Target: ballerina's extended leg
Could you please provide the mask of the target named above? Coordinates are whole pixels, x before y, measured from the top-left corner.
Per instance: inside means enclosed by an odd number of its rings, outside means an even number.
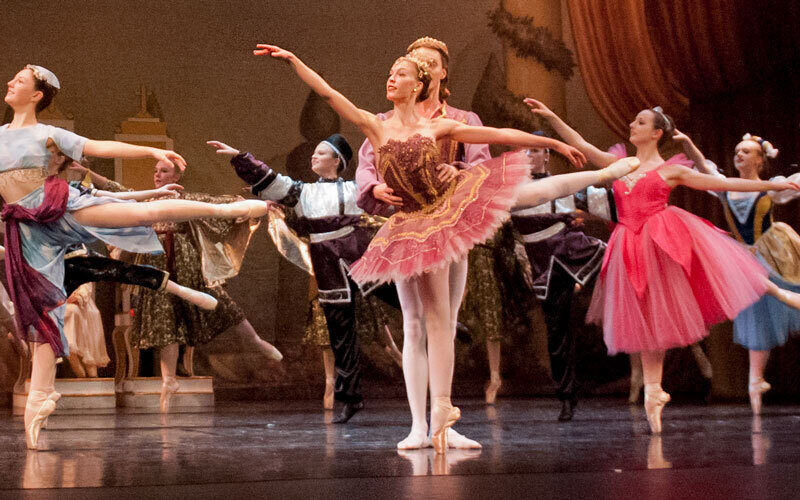
[[[83,208],[72,213],[73,217],[82,225],[110,228],[121,227],[148,226],[158,222],[179,222],[208,217],[229,218],[235,219],[248,217],[255,218],[265,215],[268,210],[268,204],[260,200],[246,200],[225,204],[213,204],[187,200],[173,199],[175,200],[158,200],[149,202],[127,203],[111,203]]]
[[[639,165],[639,160],[632,157],[619,159],[603,169],[592,171],[575,172],[566,174],[556,175],[523,185],[520,189],[516,204],[520,206],[536,206],[551,200],[558,199],[581,190],[589,186],[606,182],[626,175],[637,169]]]

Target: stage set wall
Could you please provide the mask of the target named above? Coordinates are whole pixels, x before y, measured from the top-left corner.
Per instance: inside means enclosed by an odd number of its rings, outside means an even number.
[[[350,123],[340,123],[324,106],[309,101],[309,92],[285,63],[251,55],[256,42],[273,43],[292,50],[359,106],[372,111],[386,111],[385,78],[392,63],[416,37],[428,35],[444,40],[450,47],[450,104],[467,109],[492,54],[506,65],[519,63],[488,26],[487,13],[499,5],[497,1],[461,0],[385,2],[296,0],[283,2],[233,0],[226,2],[189,0],[128,2],[36,1],[12,2],[0,18],[2,69],[8,80],[26,63],[42,64],[57,73],[64,87],[56,99],[61,110],[74,114],[76,132],[95,139],[111,139],[120,123],[138,111],[137,89],[144,83],[154,92],[176,150],[186,157],[188,167],[183,183],[188,192],[241,193],[243,183],[235,176],[226,158],[216,155],[204,142],[215,138],[269,161],[274,168],[310,180],[309,156],[321,134],[340,130],[357,150],[364,137]],[[308,278],[279,257],[262,226],[254,237],[241,273],[226,286],[260,335],[286,353],[283,364],[267,363],[220,337],[199,357],[198,370],[213,373],[223,398],[297,397],[320,395],[324,379],[318,347],[301,344],[307,315]],[[554,108],[596,145],[607,147],[620,140],[593,111],[577,67],[574,77],[559,84],[548,71],[532,71],[522,90],[529,95],[558,101]],[[503,372],[507,394],[538,394],[551,392],[544,325],[541,320],[533,330],[503,341]],[[590,290],[579,293],[573,315],[584,363],[581,368],[589,390],[616,392],[625,391],[626,357],[606,358],[600,329],[582,325]],[[402,372],[387,359],[379,342],[364,349],[367,395],[402,396]],[[457,344],[456,394],[479,395],[488,376],[485,347],[478,339],[470,345]],[[517,15],[532,15],[574,49],[566,3],[558,1],[508,2],[503,6]],[[699,386],[699,374],[686,355],[678,353],[671,357],[673,387],[691,392]],[[4,390],[10,390],[17,366],[7,342],[0,342],[3,360],[0,375]],[[746,366],[728,376],[735,382],[724,384],[723,395],[743,395]],[[111,329],[109,293],[98,293],[98,305],[103,309],[108,333]],[[227,365],[214,367],[209,361],[214,352],[226,352]],[[96,161],[96,170],[113,177],[113,162]],[[608,236],[604,225],[595,223],[592,231]],[[300,120],[304,106],[314,112]],[[237,351],[246,362],[236,364]],[[353,176],[355,161],[345,176]]]

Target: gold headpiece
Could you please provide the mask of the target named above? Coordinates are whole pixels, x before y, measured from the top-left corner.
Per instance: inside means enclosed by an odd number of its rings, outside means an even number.
[[[406,60],[416,65],[418,69],[418,79],[422,80],[421,79],[429,74],[431,64],[431,60],[415,50],[405,55],[398,58],[395,62],[395,64],[402,60]]]
[[[428,36],[426,36],[418,39],[408,46],[407,52],[411,52],[419,48],[430,48],[434,49],[439,50],[449,57],[449,54],[447,46],[444,42]]]

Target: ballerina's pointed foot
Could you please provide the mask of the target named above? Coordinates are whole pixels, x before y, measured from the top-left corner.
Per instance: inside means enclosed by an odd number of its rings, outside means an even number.
[[[438,429],[434,430],[431,438],[435,453],[440,454],[445,453],[448,447],[448,440],[449,434],[447,431],[460,419],[461,413],[459,408],[451,405],[450,397],[435,397],[431,418],[431,422],[438,420],[443,421],[443,425]],[[434,418],[434,413],[438,414],[438,418]]]
[[[467,437],[459,433],[454,428],[449,428],[447,432],[448,448],[453,449],[482,449],[482,445],[478,442]]]
[[[645,392],[645,399],[644,406],[651,432],[653,435],[661,434],[662,428],[661,418],[664,407],[671,399],[670,395],[661,389],[660,384],[653,384],[658,387],[646,387]]]
[[[37,449],[39,435],[42,428],[48,418],[56,409],[56,401],[60,395],[54,392],[48,395],[42,391],[30,391],[25,411],[26,415],[25,421],[26,443],[27,448],[31,450]]]
[[[161,413],[167,413],[169,412],[172,396],[177,392],[179,388],[179,384],[174,377],[169,377],[164,380],[162,385],[162,389],[160,397],[160,409]]]
[[[787,290],[783,289],[779,289],[777,296],[778,299],[791,307],[796,309],[800,309],[800,294]]]
[[[604,180],[608,180],[617,179],[633,172],[639,168],[640,164],[640,160],[635,157],[625,157],[627,158],[622,158],[614,162],[601,170],[601,173]]]
[[[749,384],[748,392],[752,411],[754,415],[760,415],[762,406],[762,394],[771,389],[771,385],[762,378],[761,378],[756,381]]]
[[[487,405],[494,405],[496,401],[497,394],[502,385],[502,380],[498,378],[492,378],[487,386],[485,393],[485,401]]]
[[[219,302],[212,295],[179,285],[175,284],[174,292],[176,296],[204,310],[215,310]]]

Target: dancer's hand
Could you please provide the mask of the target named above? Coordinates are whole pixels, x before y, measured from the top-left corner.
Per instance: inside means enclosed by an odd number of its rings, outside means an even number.
[[[372,192],[374,197],[378,200],[386,204],[397,207],[401,207],[403,204],[402,198],[394,195],[394,191],[385,183],[375,185]]]
[[[578,168],[583,168],[587,160],[584,154],[576,148],[563,143],[561,143],[554,149],[559,153],[568,159],[572,164]]]
[[[672,137],[673,140],[680,143],[690,143],[692,142],[689,136],[685,134],[677,129],[674,130],[674,134]]]
[[[457,177],[459,170],[454,166],[446,163],[442,163],[436,167],[438,179],[443,182],[449,182]]]
[[[179,168],[180,172],[184,172],[186,168],[186,162],[184,158],[176,152],[169,150],[165,150],[156,148],[152,148],[152,157],[158,161],[165,161],[170,163]]]
[[[541,102],[535,99],[531,98],[525,98],[523,101],[530,109],[532,113],[545,119],[548,120],[552,118],[556,118],[556,114],[551,110],[547,106]]]
[[[288,62],[290,62],[298,58],[291,52],[281,48],[277,46],[266,44],[257,44],[257,49],[253,50],[253,54],[257,56],[268,55],[277,58],[285,60]]]
[[[89,169],[76,161],[72,161],[67,167],[68,170],[74,171],[79,173],[84,176],[89,172]]]
[[[800,191],[800,186],[798,183],[790,181],[781,182],[777,182],[767,181],[771,186],[769,191],[781,191],[785,190]]]
[[[240,154],[240,151],[224,143],[217,141],[212,140],[205,143],[215,148],[217,154],[221,154],[233,156]]]
[[[176,183],[171,183],[163,186],[159,188],[155,189],[154,197],[161,198],[167,197],[168,198],[178,198],[180,195],[180,191],[183,191],[184,187]]]

